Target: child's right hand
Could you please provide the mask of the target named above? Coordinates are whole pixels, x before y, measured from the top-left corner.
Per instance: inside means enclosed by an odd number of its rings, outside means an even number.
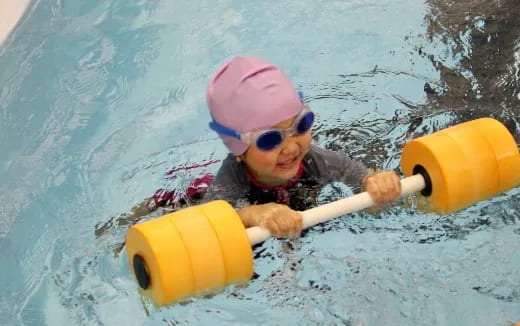
[[[251,205],[238,210],[237,212],[244,223],[245,227],[258,226],[266,228],[275,237],[285,237],[294,238],[300,235],[302,227],[302,218],[301,214],[285,205],[274,203],[266,203],[268,204],[255,205]]]

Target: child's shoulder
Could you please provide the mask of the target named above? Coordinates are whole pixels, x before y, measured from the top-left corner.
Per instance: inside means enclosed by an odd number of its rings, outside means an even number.
[[[233,154],[229,153],[223,160],[221,165],[217,173],[215,181],[219,183],[226,183],[230,184],[232,183],[239,184],[243,184],[247,183],[247,180],[245,170],[243,164],[236,161],[236,157]]]
[[[366,169],[364,165],[360,162],[349,158],[345,153],[328,150],[312,144],[311,146],[305,160],[305,165],[306,169],[310,175],[313,175],[326,182],[335,181],[340,181],[353,184],[357,183],[365,173]]]

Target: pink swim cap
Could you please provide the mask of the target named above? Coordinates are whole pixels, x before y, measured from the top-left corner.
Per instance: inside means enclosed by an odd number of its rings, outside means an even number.
[[[269,128],[298,114],[301,110],[302,104],[296,91],[289,80],[279,68],[261,59],[250,57],[235,57],[218,70],[209,83],[206,93],[206,100],[213,119],[222,125],[241,133]],[[234,155],[240,155],[246,151],[248,145],[233,137],[220,135],[224,143]]]

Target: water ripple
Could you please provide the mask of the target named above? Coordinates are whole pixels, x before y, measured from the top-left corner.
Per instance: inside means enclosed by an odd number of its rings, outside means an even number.
[[[289,241],[270,239],[254,248],[256,276],[245,286],[228,287],[218,295],[192,299],[187,303],[157,310],[140,297],[128,268],[122,245],[136,206],[160,188],[182,188],[199,174],[217,171],[217,161],[227,154],[219,139],[207,129],[203,91],[207,78],[225,58],[240,53],[262,56],[285,67],[317,114],[313,140],[321,146],[340,151],[373,166],[399,171],[399,155],[406,141],[479,116],[499,117],[512,130],[520,130],[518,114],[520,57],[516,0],[447,2],[442,0],[411,1],[291,2],[261,1],[254,7],[231,1],[174,2],[160,1],[69,2],[54,0],[40,3],[39,9],[17,34],[37,42],[14,42],[1,55],[3,64],[0,73],[0,145],[2,150],[0,197],[0,241],[20,241],[8,249],[20,272],[0,298],[2,317],[14,323],[62,325],[222,324],[226,325],[247,323],[379,325],[449,324],[457,321],[496,325],[516,315],[520,302],[517,245],[520,234],[519,190],[513,190],[444,217],[418,211],[414,197],[375,213],[359,212],[307,229],[301,238]],[[353,194],[354,190],[332,185],[320,194],[320,203]],[[155,218],[166,210],[138,216],[144,219]]]

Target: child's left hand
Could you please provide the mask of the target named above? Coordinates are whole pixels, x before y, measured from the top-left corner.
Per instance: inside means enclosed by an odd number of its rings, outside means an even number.
[[[379,172],[374,173],[376,174],[366,176],[363,180],[362,185],[364,190],[368,192],[377,206],[382,206],[391,202],[396,199],[400,195],[401,191],[401,186],[400,179],[397,174],[391,171],[383,171]]]

